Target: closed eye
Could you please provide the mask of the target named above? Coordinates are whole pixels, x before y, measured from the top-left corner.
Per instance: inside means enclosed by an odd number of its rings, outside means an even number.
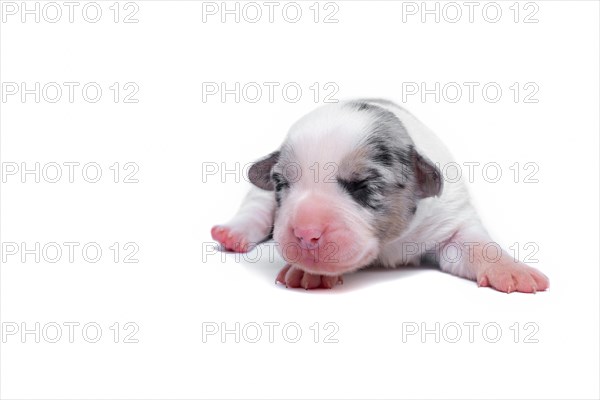
[[[341,179],[338,179],[338,181],[342,187],[346,190],[351,194],[366,190],[369,190],[369,183],[367,179],[361,180],[350,181]]]
[[[340,185],[359,205],[373,209],[377,208],[377,205],[373,197],[376,191],[369,179],[357,180],[345,180],[338,177],[338,182]]]

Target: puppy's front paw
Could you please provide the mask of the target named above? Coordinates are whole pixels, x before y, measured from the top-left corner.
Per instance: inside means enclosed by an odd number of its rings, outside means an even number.
[[[500,262],[496,264],[491,264],[482,270],[477,277],[478,286],[489,286],[499,291],[509,293],[514,292],[533,293],[546,290],[549,286],[549,278],[537,270],[519,262],[512,262]]]
[[[342,276],[331,276],[311,274],[304,271],[292,265],[288,264],[280,271],[275,281],[283,284],[287,287],[296,288],[301,287],[307,290],[310,289],[323,288],[330,289],[338,283],[343,283]]]
[[[230,227],[225,225],[217,225],[212,228],[211,231],[212,238],[220,243],[226,250],[241,253],[247,252],[251,250],[251,246],[256,243],[252,243],[253,240],[258,241],[262,238],[256,239],[252,237],[252,234],[243,229]]]

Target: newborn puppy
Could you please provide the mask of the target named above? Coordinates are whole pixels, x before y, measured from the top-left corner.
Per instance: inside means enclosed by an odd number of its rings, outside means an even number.
[[[305,116],[293,125],[280,148],[252,165],[248,172],[250,181],[257,187],[251,189],[237,214],[228,223],[212,227],[212,237],[229,250],[243,253],[272,234],[279,252],[288,263],[277,276],[277,281],[289,287],[330,288],[337,284],[343,275],[371,265],[394,267],[402,265],[418,265],[425,259],[433,259],[443,271],[475,281],[481,286],[490,286],[500,291],[533,293],[549,288],[548,278],[538,271],[514,259],[494,243],[484,228],[471,203],[464,182],[444,182],[438,167],[453,161],[449,152],[441,141],[415,117],[390,101],[368,99],[323,106]]]

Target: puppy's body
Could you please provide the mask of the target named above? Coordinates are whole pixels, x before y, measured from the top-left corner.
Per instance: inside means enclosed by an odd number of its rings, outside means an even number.
[[[474,277],[463,263],[456,262],[452,263],[445,262],[454,258],[447,254],[443,257],[438,256],[445,251],[443,245],[449,243],[460,230],[469,227],[473,229],[478,228],[479,241],[491,242],[483,228],[474,208],[470,203],[468,191],[462,176],[460,180],[451,182],[445,181],[443,190],[439,196],[425,198],[420,201],[411,224],[400,236],[383,247],[379,257],[382,264],[389,267],[405,264],[418,265],[425,252],[434,254],[442,269],[460,276],[473,279]],[[413,141],[418,152],[441,166],[454,162],[452,155],[442,141],[428,128],[409,112],[393,103],[375,100],[370,101],[393,112],[403,124]]]
[[[403,265],[418,265],[425,255],[434,257],[442,270],[503,291],[534,292],[548,288],[548,280],[543,274],[513,259],[495,245],[483,227],[472,205],[464,181],[443,182],[439,168],[453,161],[451,154],[437,136],[406,110],[386,100],[358,100],[320,107],[302,118],[292,126],[280,149],[256,163],[249,171],[251,181],[257,186],[250,191],[236,216],[227,224],[213,227],[212,236],[230,250],[247,251],[251,244],[265,239],[271,231],[281,254],[289,262],[276,279],[290,287],[333,287],[343,274],[374,264],[392,267]]]

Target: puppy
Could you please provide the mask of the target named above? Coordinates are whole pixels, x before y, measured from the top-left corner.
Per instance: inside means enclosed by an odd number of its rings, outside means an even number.
[[[546,290],[550,282],[544,274],[514,259],[490,239],[472,205],[464,181],[444,182],[438,167],[454,161],[447,148],[429,129],[404,109],[389,101],[371,99],[344,102],[320,107],[302,118],[293,125],[280,148],[252,165],[248,172],[249,179],[254,184],[236,215],[228,223],[212,227],[212,237],[229,251],[244,252],[272,235],[279,252],[287,263],[275,279],[288,287],[317,288],[331,288],[341,281],[342,275],[373,265],[392,267],[403,265],[420,265],[424,260],[433,259],[441,270],[508,293],[515,291],[529,293]]]

